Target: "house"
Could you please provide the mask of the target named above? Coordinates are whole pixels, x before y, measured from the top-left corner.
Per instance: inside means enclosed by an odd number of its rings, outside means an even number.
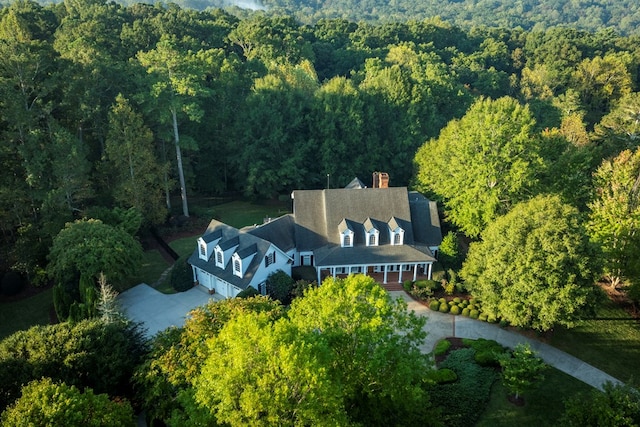
[[[292,194],[294,212],[269,221],[262,225],[243,228],[239,230],[215,220],[211,221],[205,232],[198,240],[196,249],[189,259],[194,277],[199,284],[226,297],[233,297],[250,285],[264,294],[267,276],[280,269],[291,275],[291,268],[297,266],[314,266],[319,284],[323,277],[355,273],[373,275],[383,283],[430,278],[432,269],[442,237],[436,203],[417,192],[408,191],[406,187],[388,187],[388,178],[385,174],[378,177],[374,174],[374,188],[366,188],[357,178],[344,188],[319,190],[296,190]]]

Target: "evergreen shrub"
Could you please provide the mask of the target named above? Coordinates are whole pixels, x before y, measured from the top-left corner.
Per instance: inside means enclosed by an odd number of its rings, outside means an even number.
[[[439,341],[436,345],[434,349],[434,355],[437,356],[443,355],[450,349],[451,345],[452,345],[450,341],[446,339]]]
[[[460,309],[457,305],[453,305],[452,307],[451,305],[450,312],[451,314],[456,315],[460,314],[461,310]]]
[[[439,311],[443,313],[445,313],[449,312],[449,305],[446,303],[441,303],[439,307]]]
[[[466,317],[470,316],[470,309],[466,307],[462,310],[461,314]]]
[[[436,311],[439,309],[440,303],[438,300],[432,300],[429,305],[429,308],[434,311]]]
[[[469,318],[470,317],[474,319],[478,319],[480,313],[479,312],[477,309],[472,309],[469,314]]]

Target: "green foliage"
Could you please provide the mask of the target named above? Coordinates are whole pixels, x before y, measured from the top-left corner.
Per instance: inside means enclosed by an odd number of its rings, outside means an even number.
[[[428,375],[429,379],[433,381],[437,384],[447,384],[456,382],[458,378],[457,374],[453,370],[445,368],[430,371]]]
[[[101,220],[90,219],[86,220],[78,220],[67,225],[55,238],[49,256],[50,262],[48,268],[49,273],[58,283],[65,284],[72,283],[75,277],[83,274],[96,279],[101,272],[108,274],[109,280],[117,286],[122,284],[126,278],[137,270],[142,256],[142,251],[140,243],[124,230],[105,224]]]
[[[434,311],[437,311],[439,308],[441,303],[437,300],[431,300],[429,304],[429,308]]]
[[[161,333],[153,339],[149,356],[137,369],[133,380],[143,407],[151,419],[168,420],[174,412],[176,417],[185,416],[195,405],[191,383],[199,374],[204,363],[209,356],[208,339],[217,336],[226,323],[244,313],[265,313],[273,320],[280,318],[283,314],[282,306],[277,302],[263,296],[257,296],[252,298],[239,298],[227,299],[217,302],[212,301],[190,312],[183,328],[171,328]],[[175,395],[180,395],[181,399],[175,399]]]
[[[126,400],[112,401],[107,394],[96,394],[89,388],[85,388],[82,393],[76,386],[69,386],[63,383],[57,384],[50,379],[44,377],[43,379],[31,382],[23,387],[21,397],[1,415],[0,420],[3,426],[9,427],[30,425],[51,426],[84,426],[91,427],[132,426],[136,425],[132,406]]]
[[[441,384],[433,387],[432,396],[434,403],[446,409],[442,415],[447,426],[464,426],[473,425],[483,411],[489,396],[492,384],[498,378],[494,369],[482,367],[473,362],[475,350],[470,348],[457,350],[450,353],[446,360],[439,365],[439,369],[450,369],[457,374],[458,382],[451,384]]]
[[[453,120],[442,130],[438,139],[427,142],[418,151],[415,158],[417,169],[417,183],[421,190],[435,193],[444,199],[448,218],[470,237],[478,237],[482,231],[498,217],[508,212],[512,205],[525,199],[525,194],[529,194],[536,185],[536,175],[543,167],[541,140],[533,135],[535,120],[527,107],[519,104],[515,99],[506,97],[495,100],[479,99],[460,120]]]
[[[640,268],[634,260],[640,253],[640,238],[636,232],[640,224],[640,210],[637,178],[640,171],[640,147],[633,152],[626,149],[613,159],[605,160],[595,174],[596,195],[589,206],[590,210],[589,220],[587,229],[593,241],[601,248],[605,274],[614,286],[623,282],[636,283],[640,282]]]
[[[413,282],[410,280],[405,280],[403,283],[403,288],[407,293],[411,292],[411,290],[413,286]]]
[[[464,340],[465,345],[469,346],[475,350],[474,360],[481,366],[487,366],[494,367],[499,366],[499,357],[507,350],[501,345],[494,340],[480,339],[474,340]]]
[[[22,277],[19,272],[13,271],[9,271],[1,277],[0,286],[0,294],[4,295],[9,296],[17,295],[22,290],[24,286],[24,282]]]
[[[628,427],[640,425],[640,392],[631,386],[622,384],[616,385],[607,382],[604,386],[604,392],[593,390],[589,393],[585,393],[574,397],[565,402],[565,411],[559,422],[569,427],[586,426],[624,426]]]
[[[438,341],[438,342],[435,347],[433,352],[435,356],[438,356],[446,354],[448,350],[449,350],[451,346],[451,342],[449,340],[443,339],[445,340]]]
[[[184,256],[179,258],[174,264],[171,271],[170,280],[172,287],[178,292],[183,292],[193,288],[194,284],[193,274],[191,266],[187,262],[188,257]]]
[[[291,277],[282,270],[278,270],[267,277],[267,282],[266,286],[268,295],[272,298],[281,302],[282,304],[287,305],[291,303],[291,295],[295,282]]]
[[[467,307],[465,307],[462,311],[461,313],[462,315],[467,317],[471,315],[470,314],[471,310]]]
[[[314,288],[318,286],[316,280],[309,281],[302,279],[297,279],[294,284],[291,293],[292,298],[296,298],[303,297],[305,293],[310,289]]]
[[[518,344],[511,353],[504,353],[498,357],[499,362],[502,369],[502,383],[517,399],[520,395],[533,387],[544,378],[542,372],[548,367],[528,345]]]
[[[452,307],[451,305],[449,312],[454,315],[457,315],[461,313],[461,309],[457,305],[453,305]]]
[[[539,196],[529,201],[518,205],[508,214],[492,223],[483,234],[483,241],[471,244],[468,256],[461,272],[467,286],[474,295],[482,300],[482,311],[489,316],[503,318],[513,325],[543,330],[547,330],[558,324],[570,326],[593,306],[594,290],[594,279],[598,271],[598,261],[597,252],[586,238],[580,215],[577,209],[562,203],[558,196]]]
[[[469,312],[469,317],[471,317],[473,319],[478,319],[480,314],[479,310],[475,309],[471,309]]]
[[[443,238],[438,251],[438,258],[444,269],[448,271],[453,268],[456,269],[460,268],[460,256],[458,246],[458,235],[453,231],[449,231]],[[451,281],[451,276],[448,277]]]
[[[146,348],[142,333],[138,326],[121,322],[106,324],[98,320],[85,320],[75,324],[64,323],[48,326],[37,326],[25,331],[18,332],[4,339],[0,345],[0,408],[7,406],[17,399],[22,385],[46,376],[54,380],[81,388],[88,387],[99,393],[106,393],[112,396],[132,397],[130,380],[135,367],[140,363]]]
[[[69,317],[70,308],[73,302],[70,294],[66,292],[64,287],[60,284],[56,284],[53,288],[53,300],[55,312],[58,319],[65,320]]]
[[[251,298],[260,294],[259,293],[254,287],[249,286],[248,287],[240,292],[235,296],[238,298]]]
[[[448,313],[450,308],[449,304],[447,303],[440,303],[439,308],[438,306],[438,311],[442,313]]]

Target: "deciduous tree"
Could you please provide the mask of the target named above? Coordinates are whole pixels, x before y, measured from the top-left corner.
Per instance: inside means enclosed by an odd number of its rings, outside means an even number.
[[[460,120],[453,120],[442,130],[439,137],[424,144],[418,151],[415,158],[418,186],[422,191],[435,193],[444,199],[448,218],[470,237],[478,237],[484,228],[499,216],[508,212],[515,203],[530,198],[536,186],[536,174],[543,166],[540,140],[534,132],[535,121],[528,108],[519,104],[515,99],[505,97],[497,100],[485,99],[478,100]]]
[[[494,221],[483,233],[481,242],[472,243],[461,273],[470,292],[482,301],[483,311],[489,315],[506,320],[513,325],[545,331],[557,325],[572,326],[591,306],[595,289],[594,282],[600,270],[598,253],[588,240],[578,210],[564,203],[556,195],[542,195],[516,205],[512,211]]]

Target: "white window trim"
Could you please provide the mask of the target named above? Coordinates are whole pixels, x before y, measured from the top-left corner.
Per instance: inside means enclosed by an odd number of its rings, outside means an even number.
[[[379,232],[377,229],[373,229],[368,232],[367,237],[366,246],[378,246],[379,242]],[[371,239],[373,236],[373,243],[371,243]]]
[[[404,243],[404,231],[402,228],[391,231],[391,244],[394,245],[403,245]],[[396,243],[395,239],[397,235],[398,237],[399,235],[399,243]]]
[[[341,246],[344,247],[353,247],[353,240],[354,234],[352,230],[347,229],[342,233],[341,238]],[[347,245],[346,239],[347,239],[348,237],[349,241]]]
[[[243,266],[242,265],[242,259],[236,254],[235,253],[232,257],[233,269],[233,273],[235,276],[242,277]],[[239,268],[238,270],[236,267],[237,265]]]
[[[214,250],[215,256],[215,263],[216,267],[223,268],[224,268],[224,251],[218,246],[216,246]]]

